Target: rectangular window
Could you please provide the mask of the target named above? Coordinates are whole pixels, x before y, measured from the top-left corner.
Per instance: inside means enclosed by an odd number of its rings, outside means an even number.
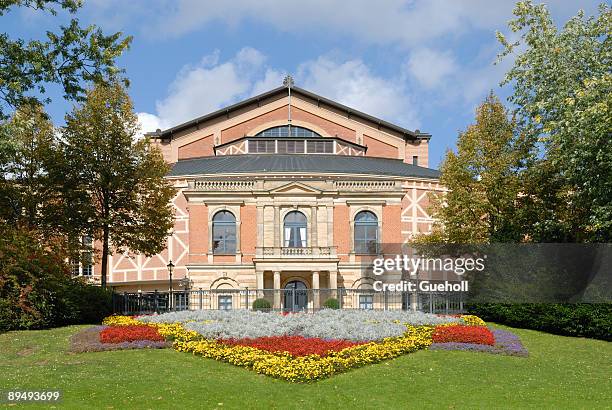
[[[412,164],[416,166],[418,166],[418,156],[413,156],[412,159]]]
[[[213,254],[236,254],[236,224],[213,224]]]
[[[377,237],[378,225],[361,225],[355,224],[355,253],[360,254],[378,254],[378,244]]]
[[[232,296],[230,295],[219,295],[218,298],[218,306],[219,310],[231,310],[232,308]]]
[[[304,153],[304,141],[300,140],[278,140],[278,153],[285,153],[289,154],[300,153]]]
[[[249,153],[275,153],[275,140],[248,140],[248,147]]]
[[[85,276],[90,276],[93,274],[92,257],[92,253],[90,252],[84,252],[83,255],[83,260],[82,275]]]
[[[79,259],[71,259],[70,262],[70,267],[72,276],[79,276],[80,274],[80,263]]]
[[[373,308],[373,295],[359,295],[359,308],[361,309],[368,310],[372,310]]]
[[[311,140],[307,142],[307,153],[324,154],[333,154],[333,141],[317,141]]]

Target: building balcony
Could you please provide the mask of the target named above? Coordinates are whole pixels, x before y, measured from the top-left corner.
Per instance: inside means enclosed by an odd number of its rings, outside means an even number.
[[[263,259],[324,259],[337,258],[336,250],[336,246],[328,246],[324,247],[318,246],[313,247],[256,247],[256,258]]]

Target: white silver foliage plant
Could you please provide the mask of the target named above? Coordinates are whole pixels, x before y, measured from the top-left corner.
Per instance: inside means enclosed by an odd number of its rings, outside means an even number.
[[[253,338],[269,336],[296,335],[328,339],[340,339],[356,341],[371,341],[400,336],[406,331],[405,324],[416,325],[433,325],[460,322],[459,318],[438,316],[421,312],[404,311],[340,310],[325,309],[314,313],[302,313],[286,315],[243,310],[206,310],[173,312],[139,318],[142,322],[159,323],[183,323],[186,328],[197,332],[207,338],[214,339],[222,338],[226,339]]]

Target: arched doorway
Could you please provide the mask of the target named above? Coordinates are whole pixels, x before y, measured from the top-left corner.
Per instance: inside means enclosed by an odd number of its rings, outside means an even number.
[[[303,311],[307,309],[308,301],[307,288],[304,282],[298,280],[294,280],[287,283],[284,288],[283,310],[289,312],[294,312]]]

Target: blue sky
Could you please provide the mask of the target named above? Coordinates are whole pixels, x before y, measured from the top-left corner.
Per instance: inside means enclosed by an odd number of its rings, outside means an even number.
[[[296,85],[405,127],[431,133],[430,166],[437,168],[447,149],[454,148],[458,132],[473,121],[475,108],[490,89],[505,99],[510,90],[499,88],[499,83],[512,61],[493,64],[500,49],[495,37],[495,30],[508,34],[507,23],[512,17],[513,1],[463,1],[341,0],[292,1],[270,0],[247,1],[179,0],[88,0],[77,16],[83,23],[100,25],[106,33],[121,31],[134,37],[131,49],[118,61],[131,81],[130,92],[145,131],[169,127],[280,85],[287,72],[294,76]],[[45,29],[54,29],[66,16],[54,18],[28,10],[14,10],[0,18],[2,30],[27,39],[42,37]],[[595,13],[598,1],[546,1],[556,22],[560,25],[582,8],[589,14]],[[51,87],[53,102],[47,109],[57,124],[62,124],[64,115],[72,107]]]

